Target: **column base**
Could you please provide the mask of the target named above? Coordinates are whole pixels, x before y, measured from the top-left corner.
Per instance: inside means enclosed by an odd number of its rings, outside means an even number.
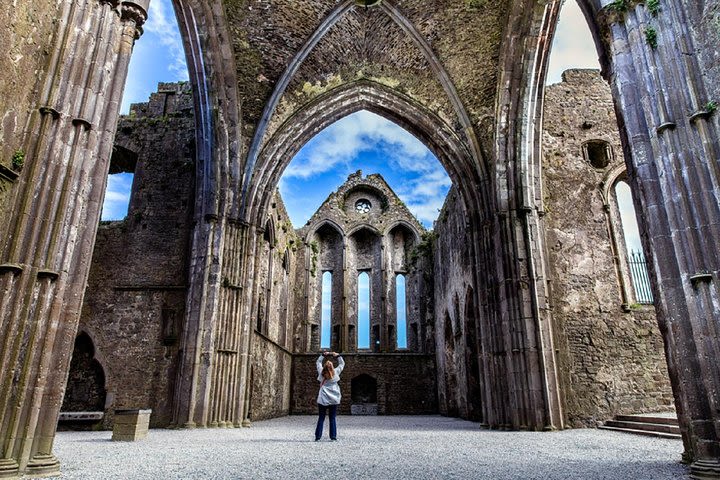
[[[690,477],[693,479],[703,480],[712,479],[720,479],[720,460],[698,460],[693,462],[690,467],[691,473]]]
[[[30,460],[24,472],[24,475],[34,477],[43,477],[56,476],[60,474],[60,462],[54,455],[48,454],[38,454]]]
[[[19,477],[19,465],[15,460],[11,459],[0,459],[0,478],[15,478]]]

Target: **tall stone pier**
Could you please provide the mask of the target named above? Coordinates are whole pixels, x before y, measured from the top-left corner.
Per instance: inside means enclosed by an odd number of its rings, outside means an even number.
[[[0,395],[0,477],[55,474],[59,472],[59,462],[51,452],[100,213],[119,108],[132,49],[146,19],[149,0],[124,1],[75,0],[60,3],[54,21],[56,25],[44,82],[38,89],[26,134],[19,150],[24,153],[23,171],[13,192],[11,214],[3,229],[0,251]]]

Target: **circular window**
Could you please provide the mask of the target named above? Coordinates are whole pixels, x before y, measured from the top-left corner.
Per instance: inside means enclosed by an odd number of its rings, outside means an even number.
[[[372,206],[369,200],[365,199],[359,199],[355,204],[355,208],[357,212],[362,213],[367,213],[371,210]]]

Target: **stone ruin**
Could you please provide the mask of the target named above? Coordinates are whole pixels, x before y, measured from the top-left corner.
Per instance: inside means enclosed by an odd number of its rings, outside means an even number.
[[[149,0],[77,0],[50,3],[22,0],[0,13],[7,27],[0,35],[8,54],[0,57],[0,411],[0,477],[54,474],[60,469],[51,447],[65,398],[67,408],[152,408],[154,425],[229,427],[312,408],[306,369],[318,341],[317,297],[320,274],[332,269],[336,300],[330,342],[348,355],[347,403],[383,413],[436,412],[476,420],[489,428],[543,430],[590,425],[617,412],[676,408],[693,477],[720,478],[718,292],[720,222],[717,100],[720,96],[720,62],[716,61],[720,2],[656,2],[579,0],[598,48],[603,75],[571,70],[560,85],[542,88],[561,1],[448,1],[439,6],[418,0],[284,2],[205,0],[174,1],[191,73],[189,85],[166,85],[132,117],[116,122],[129,59],[147,18]],[[447,170],[454,185],[431,236],[409,220],[393,223],[402,210],[378,177],[352,177],[329,202],[305,231],[292,230],[275,189],[283,170],[304,142],[337,119],[363,109],[383,115],[424,141]],[[634,194],[654,311],[633,281],[619,220],[617,182],[627,182]],[[136,176],[129,216],[121,223],[98,225],[108,172],[131,171]],[[372,349],[357,352],[353,289],[357,271],[373,277]],[[406,274],[410,301],[408,351],[397,351],[391,277]],[[353,202],[384,199],[388,220],[352,228]],[[83,382],[92,386],[85,395],[75,387]]]
[[[332,274],[329,350],[342,351],[347,363],[342,387],[347,392],[340,413],[411,414],[439,413],[483,422],[474,299],[465,212],[455,189],[451,191],[432,232],[426,231],[381,176],[356,173],[328,197],[302,228],[294,229],[278,192],[273,195],[258,254],[263,261],[256,280],[260,286],[253,330],[248,420],[259,420],[291,414],[311,414],[317,386],[314,361],[321,348],[321,305],[323,274]],[[617,414],[673,410],[673,401],[654,306],[637,304],[627,268],[616,264],[617,256],[627,259],[612,185],[627,177],[609,89],[597,71],[572,70],[565,72],[563,82],[547,88],[545,109],[544,172],[547,238],[558,346],[567,423],[575,427],[592,426]],[[148,103],[132,105],[130,114],[119,121],[110,173],[134,172],[133,188],[126,219],[100,224],[80,322],[81,338],[93,342],[103,359],[107,404],[99,408],[93,396],[82,407],[67,393],[62,412],[102,410],[104,427],[112,425],[114,410],[142,406],[153,409],[153,427],[173,426],[173,400],[185,308],[195,176],[192,92],[188,84],[161,84]],[[372,286],[368,348],[359,348],[358,276],[367,271]],[[71,365],[68,392],[80,392],[97,383],[96,367],[86,362]],[[407,309],[406,348],[398,348],[396,276],[405,277]],[[588,142],[606,142],[609,161],[595,165],[587,152]],[[74,358],[83,358],[84,344],[76,344]]]

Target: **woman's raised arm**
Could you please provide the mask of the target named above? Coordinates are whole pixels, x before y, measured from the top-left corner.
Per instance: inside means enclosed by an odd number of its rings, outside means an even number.
[[[339,376],[342,372],[344,368],[345,364],[345,363],[342,357],[338,355],[337,360],[338,358],[338,366],[335,370],[337,375]]]
[[[324,356],[321,354],[318,358],[316,362],[316,366],[318,375],[321,375],[323,367],[323,364]]]

